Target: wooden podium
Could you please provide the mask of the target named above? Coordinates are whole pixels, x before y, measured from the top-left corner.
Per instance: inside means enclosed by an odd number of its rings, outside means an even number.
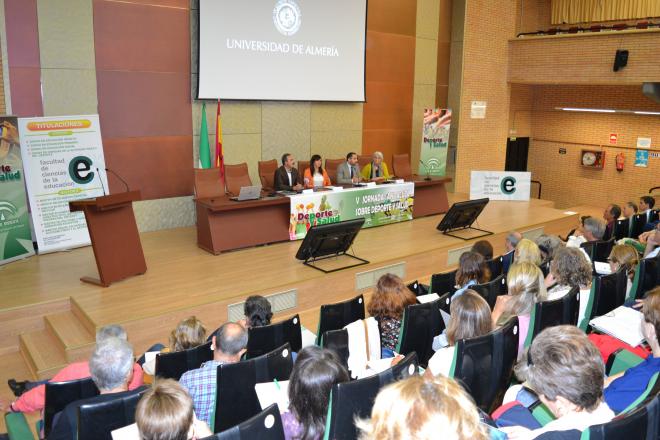
[[[70,212],[80,211],[84,212],[93,248],[99,274],[99,279],[88,277],[82,277],[81,281],[106,287],[112,283],[136,275],[144,274],[147,269],[134,214],[131,202],[141,200],[140,191],[130,191],[89,199],[77,200],[69,203]]]

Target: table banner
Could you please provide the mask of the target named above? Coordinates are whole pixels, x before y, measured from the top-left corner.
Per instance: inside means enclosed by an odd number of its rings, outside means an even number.
[[[32,118],[19,118],[18,122],[25,175],[35,234],[39,253],[58,251],[91,244],[83,212],[70,213],[68,205],[70,201],[101,196],[108,193],[107,177],[98,115],[79,115]]]
[[[34,253],[27,201],[26,197],[22,158],[21,154],[19,137],[17,127],[17,118],[12,116],[0,116],[0,265],[35,254]]]
[[[364,228],[379,226],[413,219],[414,188],[414,182],[405,182],[398,184],[387,184],[371,187],[350,188],[340,191],[324,191],[290,196],[290,219],[289,232],[291,241],[304,238],[308,230],[313,226],[361,218],[365,218]]]

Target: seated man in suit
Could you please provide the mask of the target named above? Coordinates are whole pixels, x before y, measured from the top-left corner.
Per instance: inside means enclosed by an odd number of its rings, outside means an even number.
[[[92,404],[105,402],[142,392],[146,388],[142,387],[129,391],[128,387],[133,375],[134,356],[132,346],[126,341],[119,338],[110,338],[97,345],[89,362],[91,377],[100,391],[100,395],[70,403],[64,410],[55,416],[53,428],[47,439],[52,440],[68,440],[76,438],[78,429],[77,413],[79,407],[85,404]]]
[[[607,240],[611,238],[613,234],[615,224],[621,215],[621,209],[618,205],[614,204],[608,205],[603,214],[603,218],[606,223],[606,227],[603,239]]]
[[[338,184],[347,185],[359,183],[361,179],[359,166],[357,154],[353,152],[349,152],[346,157],[346,162],[345,162],[338,166],[336,180]]]
[[[298,170],[294,167],[295,163],[294,157],[290,153],[285,153],[281,158],[282,165],[275,171],[274,178],[274,186],[276,191],[298,191],[302,190],[301,179]]]
[[[380,151],[375,151],[372,156],[372,162],[366,165],[363,169],[361,175],[365,181],[381,181],[389,179],[391,177],[389,173],[387,165],[383,162],[383,155]]]
[[[640,197],[639,203],[640,213],[646,215],[646,224],[643,229],[644,232],[652,231],[658,223],[658,220],[654,216],[652,211],[654,207],[655,203],[655,198],[649,195]]]

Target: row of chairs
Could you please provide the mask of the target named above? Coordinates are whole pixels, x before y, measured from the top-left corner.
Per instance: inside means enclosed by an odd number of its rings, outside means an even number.
[[[220,197],[226,193],[236,195],[240,192],[240,188],[246,186],[252,186],[252,181],[249,175],[247,162],[237,164],[225,164],[225,184],[223,188],[217,168],[203,169],[195,169],[195,193],[198,198]],[[262,186],[265,191],[274,191],[274,174],[280,164],[276,159],[258,162],[258,172]],[[409,154],[392,154],[392,171],[398,178],[411,179],[413,175]],[[337,159],[329,159],[325,159],[325,169],[330,177],[334,181],[339,165],[345,162],[345,158]],[[372,157],[358,155],[358,162],[361,168],[371,163]],[[309,161],[299,160],[298,165],[298,170],[301,176],[309,166]]]
[[[648,222],[658,221],[660,214],[660,210],[654,209],[649,217],[644,214],[636,214],[630,219],[621,219],[616,221],[612,235],[614,239],[619,240],[623,238],[632,238],[637,239],[642,232],[644,232],[644,228]],[[606,240],[612,237],[604,237]]]
[[[519,33],[517,37],[534,36],[540,36],[564,34],[575,34],[579,33],[592,32],[596,33],[601,32],[637,29],[641,30],[660,27],[660,22],[655,22],[644,20],[634,24],[618,23],[609,26],[598,24],[589,26],[589,27],[574,26],[567,28],[559,28],[555,27],[543,30],[532,32]]]

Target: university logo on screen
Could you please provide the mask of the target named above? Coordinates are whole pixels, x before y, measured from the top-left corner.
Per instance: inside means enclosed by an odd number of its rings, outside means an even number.
[[[286,36],[291,36],[295,34],[299,31],[301,24],[301,12],[299,7],[294,0],[279,0],[273,10],[273,19],[276,29],[282,34]]]

